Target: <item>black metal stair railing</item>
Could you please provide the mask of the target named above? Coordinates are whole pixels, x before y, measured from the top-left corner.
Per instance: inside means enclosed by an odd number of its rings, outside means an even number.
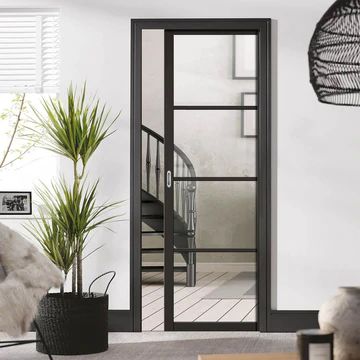
[[[185,234],[174,234],[176,245],[176,236],[186,236],[186,244],[181,246],[191,249],[195,248],[196,228],[196,182],[192,180],[179,181],[178,178],[184,177],[196,178],[194,166],[186,154],[178,147],[174,145],[174,180],[174,217],[179,218],[182,223],[185,224]],[[146,138],[146,149],[144,169],[145,173],[143,186],[143,190],[153,196],[158,200],[163,202],[160,189],[164,188],[164,176],[161,176],[162,171],[161,166],[162,164],[160,155],[164,150],[164,138],[153,130],[143,125],[142,130]],[[186,269],[187,286],[194,286],[196,281],[196,252],[190,252],[185,254],[182,254],[187,264]],[[155,161],[153,164],[152,157],[155,153]]]

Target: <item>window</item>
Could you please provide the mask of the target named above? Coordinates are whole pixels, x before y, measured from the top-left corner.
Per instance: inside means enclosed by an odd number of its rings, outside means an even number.
[[[58,161],[57,156],[39,147],[33,146],[37,139],[28,139],[28,129],[33,126],[31,122],[33,115],[32,106],[41,109],[40,102],[43,96],[56,97],[59,90],[59,14],[58,10],[5,9],[0,11],[0,165],[11,141],[11,148],[3,167],[0,166],[0,191],[34,191],[40,180],[48,184],[58,171]],[[35,217],[37,198],[33,195],[34,204],[33,209]],[[14,130],[17,125],[16,133],[13,139]]]
[[[6,10],[0,12],[0,91],[3,93],[26,92],[45,93],[54,93],[58,92],[59,80],[59,11],[39,11],[35,12],[27,10]]]

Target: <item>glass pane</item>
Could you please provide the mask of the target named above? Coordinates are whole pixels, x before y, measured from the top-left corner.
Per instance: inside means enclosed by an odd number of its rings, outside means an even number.
[[[163,201],[164,197],[163,191],[164,187],[163,177],[164,161],[164,148],[163,143],[156,138],[156,136],[164,137],[164,31],[156,29],[147,30],[142,30],[142,165],[142,189],[152,196]],[[149,196],[147,200],[151,199]]]
[[[164,248],[164,238],[160,235],[163,231],[163,223],[164,183],[163,179],[164,165],[164,147],[162,142],[157,139],[157,135],[164,136],[164,30],[142,30],[142,140],[142,206],[142,264],[143,268],[142,275],[142,323],[144,331],[151,330],[163,322],[164,293],[163,272],[160,266],[164,265],[164,255],[159,249]],[[154,316],[159,322],[154,323]]]
[[[187,181],[174,181],[174,242],[175,248],[237,248],[256,249],[256,182],[206,181],[191,182]],[[253,258],[253,254],[249,253],[233,254],[238,259],[246,262]],[[209,254],[209,258],[221,256]],[[198,254],[199,258],[204,254]]]
[[[256,148],[257,144],[256,137],[256,110],[237,111],[231,110],[179,110],[174,112],[174,144],[188,157],[194,168],[196,176],[210,176],[233,177],[256,176]],[[182,163],[180,158],[178,167],[175,167],[174,176],[183,177]],[[178,160],[175,157],[175,166]]]
[[[256,50],[257,35],[174,35],[174,105],[241,105],[242,93],[256,92],[257,56]]]
[[[156,29],[148,29],[142,31],[142,99],[142,124],[150,128],[162,136],[164,135],[164,31]]]
[[[197,259],[196,266],[196,281],[195,286],[188,286],[186,281],[187,273],[174,273],[174,322],[256,322],[256,306],[257,302],[256,273],[255,259],[251,262],[243,262],[240,260],[235,261],[234,254],[210,254],[208,253]],[[174,261],[177,266],[186,266],[186,262],[175,255]]]

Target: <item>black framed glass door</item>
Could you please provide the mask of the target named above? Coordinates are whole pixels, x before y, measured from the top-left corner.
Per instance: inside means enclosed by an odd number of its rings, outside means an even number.
[[[263,54],[267,53],[260,29],[255,23],[236,30],[165,30],[165,37],[165,270],[165,330],[257,330],[259,314],[263,311],[260,284],[261,276],[266,276],[265,268],[259,271],[263,257],[260,250],[266,241],[266,221],[264,205],[266,201],[266,165],[268,153],[268,121],[266,113],[266,77],[268,64]]]

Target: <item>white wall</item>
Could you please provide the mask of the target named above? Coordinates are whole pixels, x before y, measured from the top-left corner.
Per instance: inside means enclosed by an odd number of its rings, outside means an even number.
[[[129,200],[129,95],[130,72],[129,49],[130,43],[128,18],[119,16],[108,10],[100,10],[90,6],[80,5],[75,2],[41,1],[28,2],[24,1],[5,1],[2,6],[60,7],[61,13],[61,97],[66,93],[66,89],[70,82],[81,85],[87,79],[90,94],[96,92],[115,112],[122,110],[120,118],[117,124],[118,130],[110,139],[101,146],[99,153],[95,155],[88,170],[93,178],[101,177],[99,201],[108,200],[127,200],[127,205],[118,211],[125,212],[122,222],[117,223],[112,226],[113,232],[99,230],[93,237],[89,250],[97,247],[97,245],[106,244],[103,248],[84,262],[84,283],[87,284],[99,274],[108,270],[117,270],[117,277],[110,289],[110,308],[117,309],[129,309],[129,216],[127,211]],[[63,160],[61,166],[66,174],[69,163]],[[19,228],[18,224],[13,221],[6,221],[9,225]]]
[[[275,251],[273,256],[277,261],[274,267],[277,285],[274,289],[274,304],[280,309],[315,309],[341,285],[354,285],[359,283],[360,223],[360,166],[359,162],[360,142],[360,109],[330,106],[318,103],[308,81],[307,47],[316,22],[333,0],[305,0],[301,2],[282,0],[200,0],[196,1],[136,0],[72,0],[62,2],[14,0],[3,0],[2,6],[53,6],[59,3],[62,7],[62,92],[70,80],[76,82],[88,79],[90,87],[94,89],[116,109],[124,109],[118,134],[105,145],[93,164],[93,168],[103,179],[102,190],[105,197],[114,195],[119,198],[129,198],[129,98],[130,18],[150,17],[155,18],[168,17],[268,17],[278,20],[278,43],[277,116],[273,117],[274,139],[273,169],[274,175],[274,203],[278,206],[273,215],[273,242]],[[111,294],[112,308],[126,309],[129,305],[129,223],[118,224],[117,233],[104,235],[109,242],[98,260],[92,259],[92,267],[88,266],[91,275],[108,268],[117,268],[119,276]]]

